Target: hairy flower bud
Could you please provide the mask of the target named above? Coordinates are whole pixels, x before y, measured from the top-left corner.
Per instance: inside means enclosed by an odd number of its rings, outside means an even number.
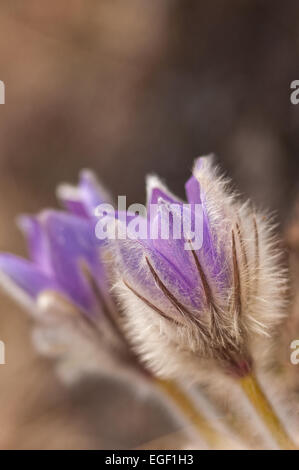
[[[222,370],[239,377],[246,375],[251,370],[254,353],[253,345],[258,337],[266,337],[283,315],[286,284],[286,275],[280,264],[280,255],[270,222],[253,208],[250,203],[241,204],[232,191],[229,181],[221,177],[213,166],[211,156],[196,160],[193,174],[185,186],[191,214],[194,218],[193,204],[202,205],[202,222],[203,238],[201,248],[196,249],[186,237],[179,239],[138,239],[116,240],[109,243],[115,259],[115,290],[118,294],[121,302],[125,305],[127,330],[133,343],[146,362],[155,372],[167,377],[196,376],[203,370],[213,371],[215,367],[221,365]],[[157,200],[160,205],[173,202],[182,207],[183,203],[177,199],[155,178],[148,181],[148,206]],[[163,218],[164,211],[158,211],[151,225]]]

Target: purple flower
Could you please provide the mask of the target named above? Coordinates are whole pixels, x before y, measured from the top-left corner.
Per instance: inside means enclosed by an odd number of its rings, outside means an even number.
[[[58,189],[62,202],[72,213],[53,210],[47,210],[36,216],[26,215],[19,217],[19,225],[26,237],[29,249],[30,261],[8,254],[0,254],[0,269],[5,276],[14,283],[17,289],[23,293],[23,297],[27,297],[27,301],[34,303],[40,293],[46,290],[55,290],[72,302],[88,316],[95,316],[99,314],[98,303],[93,291],[88,281],[84,267],[89,271],[103,299],[107,300],[107,282],[101,256],[101,242],[95,237],[93,227],[92,214],[96,206],[103,202],[102,193],[98,189],[98,184],[91,172],[84,171],[77,189],[64,185]]]
[[[154,227],[169,223],[171,233],[177,217],[182,218],[188,215],[194,228],[196,220],[195,205],[201,205],[203,239],[201,248],[196,248],[185,232],[179,240],[174,237],[152,239],[147,228],[148,236],[144,239],[128,235],[127,239],[110,241],[111,251],[115,259],[115,289],[126,308],[126,316],[131,339],[137,350],[152,369],[163,376],[180,377],[185,374],[194,377],[202,370],[211,370],[220,364],[223,370],[241,377],[252,368],[252,355],[251,346],[256,336],[267,335],[267,331],[280,317],[283,311],[282,292],[285,286],[285,276],[279,265],[277,252],[269,223],[248,204],[241,204],[232,193],[229,182],[220,177],[209,156],[196,161],[193,174],[186,184],[186,192],[189,205],[186,213],[182,202],[173,195],[154,177],[148,178],[148,211],[152,204],[157,205],[149,226]],[[170,204],[175,204],[178,210],[170,213]]]
[[[0,254],[0,279],[2,286],[6,288],[12,296],[25,305],[37,322],[34,331],[34,340],[38,350],[48,356],[53,356],[59,358],[59,370],[68,379],[77,378],[82,371],[113,371],[121,363],[131,363],[135,369],[140,367],[130,350],[123,334],[118,326],[117,309],[109,291],[109,285],[103,255],[103,243],[96,238],[94,228],[93,212],[99,204],[110,201],[110,197],[101,187],[91,172],[83,170],[78,187],[73,187],[65,184],[59,187],[58,194],[60,199],[69,212],[50,210],[44,211],[36,216],[23,215],[19,219],[19,225],[27,238],[30,260],[10,254]]]

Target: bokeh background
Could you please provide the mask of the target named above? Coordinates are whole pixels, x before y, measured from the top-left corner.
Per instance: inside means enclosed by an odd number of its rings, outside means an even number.
[[[0,7],[0,79],[6,83],[6,104],[0,107],[0,250],[24,254],[24,244],[15,227],[15,216],[21,212],[35,212],[46,206],[56,206],[55,187],[61,181],[75,182],[81,167],[93,168],[115,195],[127,195],[128,203],[145,201],[144,178],[146,173],[155,172],[164,178],[172,190],[183,196],[183,186],[196,156],[212,152],[216,154],[226,172],[232,176],[241,191],[261,205],[277,212],[282,225],[286,222],[298,190],[299,162],[299,107],[290,104],[290,82],[299,78],[299,5],[298,1],[215,0],[207,2],[199,0],[26,0],[2,0]],[[177,428],[158,403],[145,398],[136,399],[131,390],[107,380],[93,380],[66,390],[54,375],[52,364],[36,356],[30,341],[30,319],[1,293],[0,302],[0,339],[6,342],[7,365],[0,367],[0,448],[118,448],[137,447]]]

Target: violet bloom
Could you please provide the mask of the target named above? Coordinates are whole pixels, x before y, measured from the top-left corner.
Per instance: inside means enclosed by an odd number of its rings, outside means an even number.
[[[33,336],[36,347],[43,354],[57,359],[58,371],[65,380],[75,380],[86,372],[122,373],[131,370],[141,370],[140,366],[131,352],[118,324],[116,308],[109,292],[109,287],[103,255],[103,243],[96,239],[92,216],[96,207],[103,202],[109,202],[110,197],[101,187],[91,172],[82,171],[79,186],[61,185],[58,190],[58,195],[68,212],[52,210],[44,211],[36,216],[20,216],[19,225],[26,237],[29,249],[30,261],[11,254],[0,254],[0,279],[2,286],[31,313],[35,321]]]
[[[186,182],[186,191],[191,219],[195,216],[193,211],[194,203],[202,206],[203,219],[202,223],[203,237],[202,248],[196,249],[186,235],[179,240],[173,237],[153,239],[149,236],[144,239],[129,237],[125,240],[110,241],[111,250],[115,259],[115,289],[126,308],[127,328],[133,343],[148,365],[157,373],[164,377],[179,377],[186,376],[194,378],[204,371],[211,375],[214,369],[225,371],[237,377],[242,377],[250,373],[253,360],[253,344],[259,336],[266,337],[280,318],[284,304],[285,274],[279,264],[279,256],[269,223],[248,204],[240,204],[231,191],[229,182],[220,177],[212,165],[211,157],[196,160],[192,177]],[[157,204],[158,209],[151,225],[159,225],[166,216],[172,229],[177,214],[168,215],[169,202],[176,204],[183,209],[182,202],[173,195],[155,178],[148,178],[148,205]],[[186,243],[190,245],[190,249],[186,249]]]

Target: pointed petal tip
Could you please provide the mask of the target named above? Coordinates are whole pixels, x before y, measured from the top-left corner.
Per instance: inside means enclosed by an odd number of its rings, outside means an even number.
[[[178,197],[171,193],[165,184],[161,180],[158,176],[154,175],[147,175],[146,182],[147,204],[158,204],[158,198],[168,202],[175,203],[180,203],[182,202]]]
[[[0,268],[0,286],[3,291],[10,297],[15,300],[18,304],[25,308],[29,313],[33,314],[36,310],[36,305],[33,297],[30,295],[20,287],[14,281],[5,271]]]
[[[169,193],[169,191],[167,187],[164,183],[157,175],[153,174],[148,174],[146,177],[146,189],[149,196],[154,189],[158,189],[163,192],[165,193]]]
[[[98,180],[95,172],[92,170],[88,168],[82,168],[79,173],[79,178],[80,182],[83,180],[87,181],[98,184]]]
[[[37,306],[35,301],[36,295],[40,288],[48,282],[40,275],[39,275],[32,264],[28,261],[20,257],[7,253],[0,253],[0,285],[3,290],[20,305],[33,315],[36,315],[37,310]]]
[[[56,195],[58,199],[63,201],[66,200],[71,200],[75,199],[76,200],[80,199],[79,194],[78,188],[76,186],[66,183],[61,183],[57,186],[56,191]]]
[[[192,174],[185,184],[185,190],[187,197],[189,203],[196,203],[201,204],[201,190],[200,185],[201,181],[202,171],[209,168],[213,165],[214,159],[214,154],[208,154],[206,155],[197,157],[194,162],[192,172]]]
[[[88,209],[92,212],[99,204],[106,203],[112,203],[112,197],[110,193],[106,188],[104,184],[100,181],[95,172],[89,169],[82,169],[79,176],[79,185],[78,187],[83,201]]]
[[[40,292],[46,288],[57,288],[56,282],[52,279],[37,266],[34,263],[16,255],[8,253],[0,253],[0,271],[21,289],[27,293],[31,297],[35,298]]]
[[[148,174],[145,179],[146,183],[146,186],[147,190],[151,191],[154,188],[159,187],[163,187],[165,190],[165,186],[157,175],[153,174]]]
[[[197,157],[194,162],[192,174],[196,176],[197,172],[198,173],[207,166],[210,167],[213,165],[214,165],[215,159],[215,154],[213,153],[209,153],[211,154],[207,154],[200,156]]]
[[[52,209],[48,208],[43,210],[38,214],[37,219],[39,223],[46,235],[47,235],[48,229],[53,220],[55,221],[57,217],[57,214],[61,214],[63,216],[68,216],[69,214],[65,212]]]
[[[205,161],[210,161],[214,159],[214,154],[210,153],[212,154],[207,154],[198,156],[194,161],[193,169],[193,173],[195,171],[199,171],[202,167],[203,166]]]
[[[56,191],[56,195],[57,199],[61,202],[64,208],[70,213],[76,214],[81,217],[88,218],[88,211],[84,202],[82,194],[79,187],[71,185],[66,183],[62,183],[57,187]]]
[[[36,216],[27,214],[22,214],[16,217],[16,224],[17,226],[26,236],[31,233],[37,220]]]

